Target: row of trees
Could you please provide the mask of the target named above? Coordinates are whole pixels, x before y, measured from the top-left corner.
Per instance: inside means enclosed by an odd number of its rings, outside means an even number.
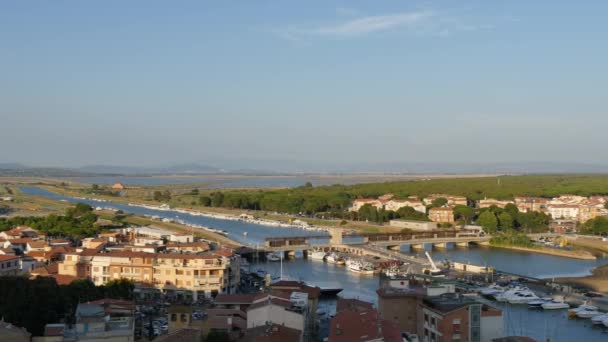
[[[50,236],[61,236],[78,238],[94,236],[99,233],[101,229],[95,225],[98,217],[93,211],[92,207],[83,203],[77,203],[74,207],[67,209],[65,215],[61,215],[51,214],[45,217],[37,216],[4,218],[0,219],[0,231],[8,230],[20,225],[25,225],[36,229]]]
[[[479,225],[483,227],[485,232],[492,234],[503,231],[515,230],[527,233],[544,232],[548,231],[548,225],[550,217],[544,213],[540,212],[530,212],[526,213],[520,212],[514,204],[507,204],[504,209],[500,208],[494,206],[480,210],[474,221]]]
[[[5,276],[0,278],[0,315],[6,321],[16,325],[24,327],[35,336],[43,336],[44,326],[48,323],[56,323],[63,319],[69,323],[74,323],[74,313],[78,303],[104,298],[125,299],[133,299],[133,293],[134,285],[131,281],[124,279],[112,281],[103,286],[95,286],[89,279],[76,280],[68,285],[58,285],[54,278],[48,277],[39,277],[34,279],[18,276]]]
[[[579,231],[583,234],[600,235],[608,235],[608,217],[598,217],[593,219],[589,220],[584,223],[579,227]]]

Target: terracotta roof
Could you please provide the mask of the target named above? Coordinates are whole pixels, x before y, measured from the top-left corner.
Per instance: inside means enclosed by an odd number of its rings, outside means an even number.
[[[329,342],[338,342],[365,341],[380,340],[388,342],[393,342],[402,341],[401,333],[399,328],[396,323],[381,319],[377,311],[373,310],[362,312],[358,312],[349,310],[345,310],[336,314],[330,321],[330,331],[328,339]]]
[[[308,294],[309,298],[314,299],[320,297],[321,291],[319,287],[313,287],[309,286],[302,282],[283,280],[270,285],[271,290],[304,292]]]
[[[69,275],[53,274],[52,274],[48,276],[51,277],[55,279],[58,285],[68,285],[73,281],[78,279],[80,278],[73,276]]]
[[[252,336],[251,341],[258,342],[300,342],[301,331],[281,325],[273,324],[274,325],[267,326],[265,325],[253,328],[247,329],[247,336]]]
[[[18,260],[19,258],[18,256],[10,255],[0,255],[0,262],[3,262],[13,260]]]
[[[41,240],[38,240],[34,241],[28,242],[28,245],[32,248],[42,248],[48,246],[48,245],[45,241]]]
[[[257,308],[263,307],[269,305],[273,305],[280,306],[286,308],[288,308],[292,306],[291,302],[288,300],[283,299],[276,297],[269,297],[269,300],[264,300],[253,304],[248,307],[247,310],[248,312]]]
[[[14,239],[9,239],[9,242],[12,244],[26,244],[33,241],[33,239],[31,238],[18,238]]]
[[[58,264],[56,263],[51,263],[48,265],[46,265],[36,268],[29,273],[39,275],[44,276],[58,273]]]
[[[346,310],[357,311],[357,312],[373,310],[373,304],[368,302],[363,301],[356,299],[351,299],[339,298],[336,305],[336,312],[340,312]]]
[[[10,248],[0,248],[0,252],[1,251],[7,254],[13,254],[15,253],[14,249]]]
[[[53,244],[70,244],[72,243],[68,240],[62,239],[54,239],[56,240],[52,240],[48,243]]]

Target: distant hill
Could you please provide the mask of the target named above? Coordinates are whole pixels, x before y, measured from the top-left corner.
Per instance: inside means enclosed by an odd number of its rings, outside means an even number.
[[[81,167],[77,169],[77,171],[101,174],[139,175],[164,175],[171,174],[176,175],[199,174],[211,174],[224,173],[221,169],[211,166],[194,163],[190,163],[188,164],[181,164],[168,166],[150,167],[121,166],[111,165],[93,165]]]

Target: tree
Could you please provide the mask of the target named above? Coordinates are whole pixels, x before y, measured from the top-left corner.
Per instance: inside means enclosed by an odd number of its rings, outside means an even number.
[[[440,197],[435,199],[431,202],[431,207],[435,208],[444,206],[445,205],[449,202],[448,201],[446,198]]]
[[[507,212],[505,211],[498,215],[498,220],[500,228],[505,231],[513,228],[513,217]]]
[[[519,210],[516,205],[512,203],[508,203],[504,208],[504,211],[508,213],[512,218],[516,218],[518,213],[519,213]]]
[[[207,207],[211,206],[211,198],[208,196],[200,196],[199,199],[199,204],[203,206]]]
[[[477,223],[478,224],[483,227],[483,228],[486,232],[491,234],[495,232],[497,228],[497,223],[498,225],[497,219],[493,212],[492,212],[488,210],[483,212],[478,216]]]
[[[215,192],[211,194],[211,205],[214,207],[221,207],[224,200],[224,194],[221,192]]]
[[[409,220],[428,221],[428,218],[424,213],[416,211],[413,207],[412,207],[407,206],[399,208],[396,212],[396,217],[399,218]]]
[[[190,193],[190,194],[194,196],[199,195],[199,189],[197,188],[195,188],[191,190]]]
[[[464,224],[468,224],[475,214],[475,211],[471,208],[467,206],[462,205],[458,205],[454,207],[453,211],[455,215],[457,220],[463,220]]]
[[[314,185],[310,182],[306,182],[304,186],[306,188],[312,188],[313,186]]]

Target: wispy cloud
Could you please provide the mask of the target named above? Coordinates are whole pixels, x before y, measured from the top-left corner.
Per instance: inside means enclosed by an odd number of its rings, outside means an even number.
[[[433,16],[433,12],[429,11],[419,11],[415,12],[409,12],[386,15],[381,15],[361,17],[331,25],[325,25],[309,28],[295,28],[293,27],[272,31],[281,37],[290,40],[297,40],[305,36],[347,37],[351,37],[383,31],[406,27],[411,27],[421,23]]]

